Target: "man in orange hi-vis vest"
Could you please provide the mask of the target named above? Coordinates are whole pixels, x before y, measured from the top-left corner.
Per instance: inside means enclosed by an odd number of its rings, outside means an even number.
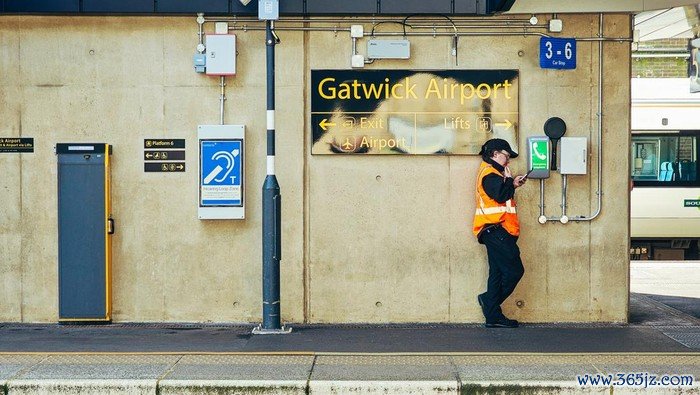
[[[480,243],[486,246],[488,255],[489,273],[486,292],[478,295],[477,299],[482,309],[485,319],[485,326],[489,328],[513,328],[518,326],[518,321],[507,318],[503,313],[500,306],[513,291],[525,272],[520,256],[520,251],[516,243],[520,232],[520,228],[514,198],[515,190],[526,182],[527,176],[513,176],[508,166],[510,159],[519,156],[511,148],[508,142],[502,139],[490,139],[483,145],[480,152],[483,160],[480,166],[476,182],[476,207],[473,225],[473,231]]]

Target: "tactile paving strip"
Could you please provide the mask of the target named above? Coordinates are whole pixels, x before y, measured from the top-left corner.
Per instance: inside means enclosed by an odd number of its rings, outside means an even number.
[[[264,355],[187,355],[180,360],[179,365],[191,364],[206,365],[286,365],[309,364],[313,363],[314,356],[290,356],[282,355],[278,356]]]
[[[669,329],[661,330],[665,335],[677,342],[687,347],[694,349],[700,349],[700,327],[696,328],[689,328],[679,329],[673,330],[674,329]]]
[[[52,355],[41,363],[44,365],[157,365],[173,365],[179,358],[179,356],[173,355],[139,355],[135,354],[127,355],[90,355],[70,354],[68,355]]]
[[[2,393],[2,385],[1,381],[9,379],[13,377],[22,371],[38,364],[48,357],[45,355],[0,355],[0,393]]]
[[[385,356],[363,355],[349,355],[345,356],[319,356],[316,361],[316,365],[377,365],[381,366],[386,365],[414,365],[418,366],[437,365],[451,365],[451,361],[449,357],[437,356]]]

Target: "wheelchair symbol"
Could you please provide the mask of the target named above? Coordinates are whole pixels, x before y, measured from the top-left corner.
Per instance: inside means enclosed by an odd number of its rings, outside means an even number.
[[[219,151],[212,155],[212,160],[217,161],[221,159],[220,164],[225,162],[224,167],[218,164],[204,179],[203,184],[209,184],[213,181],[220,183],[224,181],[229,175],[233,169],[235,164],[235,159],[239,154],[239,149],[235,149],[231,152],[223,151]],[[232,176],[231,178],[232,182],[236,176]],[[222,173],[223,171],[223,175],[219,175]]]

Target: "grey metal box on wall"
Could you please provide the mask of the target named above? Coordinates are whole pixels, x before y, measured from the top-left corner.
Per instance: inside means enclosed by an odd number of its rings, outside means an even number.
[[[113,229],[110,216],[109,169],[109,146],[105,144],[57,144],[58,214],[58,270],[59,322],[101,321],[106,322],[111,321],[111,248],[110,234]]]
[[[587,151],[588,153],[587,143],[588,139],[585,137],[562,137],[560,141],[561,152],[559,157],[560,165],[559,170],[561,174],[576,174],[580,175],[587,174]]]

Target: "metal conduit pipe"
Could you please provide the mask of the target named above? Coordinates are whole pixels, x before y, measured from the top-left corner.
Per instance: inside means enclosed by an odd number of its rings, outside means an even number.
[[[633,38],[606,38],[601,36],[601,37],[580,38],[576,38],[577,41],[582,41],[589,42],[587,41],[600,42],[606,41],[617,42],[633,42]]]
[[[545,208],[544,192],[545,188],[545,179],[540,179],[540,202],[539,206],[540,210],[540,215],[538,219],[539,222],[543,224],[546,223]]]
[[[529,32],[525,31],[523,32],[426,32],[390,32],[363,33],[365,37],[392,36],[447,36],[451,37],[458,36],[536,36],[552,38],[552,35],[536,32]],[[337,33],[338,32],[350,32],[351,28],[331,27],[275,27],[275,30],[288,31],[324,31]],[[632,38],[617,38],[595,37],[582,37],[575,40],[580,41],[591,41],[632,42]],[[262,26],[252,26],[245,25],[241,26],[230,26],[228,30],[241,31],[262,31],[266,28]],[[464,26],[463,28],[484,28],[484,26],[472,26],[468,27]],[[487,26],[491,28],[504,28],[501,26]],[[440,27],[445,29],[453,27],[450,25]],[[432,27],[425,26],[426,29],[432,29]],[[534,26],[527,26],[528,29]]]
[[[492,35],[501,34],[501,32],[473,32],[474,34],[467,32],[462,33],[456,32],[449,33],[443,32],[433,32],[429,33],[425,32],[406,32],[406,35],[402,32],[377,32],[373,33],[364,33],[364,36],[443,36],[468,35]],[[276,27],[275,30],[290,31],[307,31],[346,32],[350,32],[351,28],[329,27]],[[230,26],[228,30],[247,31],[265,31],[265,26],[253,26],[243,25],[241,26]],[[524,32],[518,32],[512,33],[502,32],[503,35],[532,35],[534,34],[546,37],[550,37],[550,36],[542,33]],[[481,27],[472,26],[471,28],[500,28],[493,26],[479,26]],[[449,28],[452,29],[452,27],[444,26],[445,29]]]
[[[411,24],[406,26],[413,29],[452,29],[456,28],[467,29],[484,29],[488,28],[509,29],[547,29],[548,25],[501,25],[454,25],[456,26],[448,25],[415,25]],[[348,30],[345,28],[315,27],[309,27],[310,30],[321,29],[318,31],[329,30]],[[288,26],[284,28],[276,27],[276,31],[278,29],[289,30],[294,28],[294,26]],[[252,30],[254,28],[248,26],[249,21],[242,25],[245,26]],[[296,26],[301,29],[301,26]]]
[[[541,224],[545,224],[549,221],[560,221],[560,217],[553,216],[547,217],[545,211],[545,179],[540,179],[540,214],[537,221]]]
[[[561,206],[562,210],[562,214],[560,218],[560,222],[565,225],[568,221],[568,218],[566,214],[567,201],[566,197],[567,185],[567,175],[563,174],[562,175],[562,202]]]
[[[376,25],[388,22],[401,24],[411,28],[455,28],[484,28],[488,27],[507,28],[531,28],[548,29],[548,24],[515,23],[483,23],[489,21],[482,21],[482,23],[476,23],[479,21],[467,21],[467,24],[461,23],[457,23],[453,26],[452,24],[446,25],[441,19],[440,24],[436,23],[422,24],[424,23],[403,23],[403,21],[397,20],[384,20],[380,21],[349,23],[354,21],[319,22],[318,24],[327,25],[332,24],[336,25],[357,24],[371,24]],[[259,24],[258,21],[251,20],[249,21],[232,21],[226,22],[234,25],[241,24]],[[308,25],[310,23],[298,22],[292,22],[288,21],[285,25],[292,24]]]
[[[220,99],[220,125],[224,125],[224,103],[226,99],[225,94],[225,76],[221,76],[220,79],[220,86],[221,90]]]
[[[202,13],[198,13],[197,22],[199,26],[198,37],[199,35],[199,44],[202,45],[204,44],[204,31],[203,26],[205,22],[204,14]]]
[[[349,32],[352,30],[349,28],[342,28],[318,27],[314,28],[310,27],[275,27],[275,31],[315,31],[340,32]],[[230,26],[228,30],[249,31],[264,31],[267,29],[263,26],[250,26],[245,25],[241,26]]]
[[[321,23],[374,23],[386,20],[403,21],[405,17],[386,17],[378,18],[357,18],[353,19],[345,18],[285,18],[275,21],[278,23],[291,23],[295,22],[302,23],[312,23],[316,22]],[[454,21],[465,22],[488,23],[510,24],[508,23],[521,23],[530,25],[529,19],[484,18],[469,18],[451,17]],[[235,17],[230,17],[204,18],[205,22],[231,22],[235,23],[242,22],[262,22],[256,18],[250,17]],[[427,16],[423,18],[417,14],[413,19],[423,21],[437,20],[444,22],[443,18]]]
[[[555,36],[542,33],[534,32],[461,32],[456,35],[463,36],[538,36],[552,38]],[[576,41],[596,41],[601,42],[605,41],[618,42],[632,42],[632,39],[626,38],[607,38],[601,37],[599,38],[575,38]],[[406,36],[454,36],[455,33],[442,32],[438,33],[408,32],[407,31]],[[401,32],[391,33],[384,32],[382,33],[374,33],[373,36],[403,36],[405,35]],[[370,33],[365,33],[365,36],[372,36]]]
[[[602,41],[599,41],[598,46],[598,57],[599,61],[598,74],[598,87],[597,122],[598,131],[597,140],[598,154],[597,167],[597,204],[598,206],[595,212],[589,216],[577,216],[570,218],[570,220],[577,221],[590,221],[596,218],[602,211],[602,197],[603,193],[602,188],[602,171],[603,149],[602,141],[603,117],[603,45]],[[599,30],[598,35],[603,38],[603,14],[599,13]]]
[[[456,33],[442,32],[407,32],[405,36],[444,36],[454,37],[455,35],[462,36],[530,36],[553,37],[544,33],[532,32],[460,32]],[[372,36],[376,37],[381,36],[403,36],[405,35],[401,32],[375,32],[374,34],[368,33],[364,33],[364,36]]]
[[[455,35],[460,36],[525,36],[532,35],[544,37],[552,37],[546,34],[534,32],[456,32],[406,32],[379,32],[371,33],[366,32],[362,35],[366,37],[393,36],[429,36],[433,37],[438,36],[445,36],[454,37]],[[343,31],[350,32],[351,28],[325,28],[303,27],[276,27],[275,30],[292,31],[316,31],[339,32]],[[241,31],[264,31],[265,27],[249,26],[231,26],[228,30]]]
[[[513,25],[515,24],[501,25],[466,25],[454,24],[456,28],[478,29],[489,28],[494,28],[505,29],[509,28],[532,29],[547,29],[549,26],[542,24],[533,25],[527,24],[521,24]],[[453,27],[452,25],[421,25],[411,24],[407,26],[413,29],[452,29]]]
[[[405,32],[378,32],[372,33],[365,32],[364,37],[391,36],[445,36],[454,37],[455,35],[462,36],[483,36],[506,35],[518,36],[529,35],[535,35],[545,37],[552,37],[546,34],[533,32],[455,32]],[[327,27],[276,27],[275,30],[290,31],[315,31],[338,32],[350,32],[351,28]],[[230,26],[228,30],[247,31],[263,31],[266,29],[261,26],[250,26],[245,25],[241,26]]]
[[[538,219],[539,223],[543,224],[549,221],[558,221],[565,223],[572,221],[590,221],[596,218],[602,212],[602,171],[603,149],[602,143],[603,113],[603,49],[602,47],[603,41],[631,41],[631,39],[603,39],[603,14],[599,13],[599,25],[598,40],[598,58],[599,62],[598,73],[598,80],[597,125],[597,145],[598,149],[597,168],[597,209],[591,216],[575,216],[570,218],[566,216],[566,175],[562,175],[562,217],[548,217],[545,215],[544,204],[545,196],[544,179],[540,180],[540,215]]]
[[[441,36],[454,37],[455,35],[460,36],[537,36],[550,38],[554,37],[547,34],[535,32],[460,32],[456,33],[452,32],[405,32],[381,32],[369,33],[365,32],[364,37],[397,36],[428,36],[432,37]],[[276,27],[275,30],[292,31],[318,31],[339,32],[343,31],[350,32],[350,28],[324,28],[302,27]],[[576,38],[577,41],[596,41],[631,42],[631,39],[621,38]],[[228,30],[241,31],[264,31],[265,27],[233,26]]]

